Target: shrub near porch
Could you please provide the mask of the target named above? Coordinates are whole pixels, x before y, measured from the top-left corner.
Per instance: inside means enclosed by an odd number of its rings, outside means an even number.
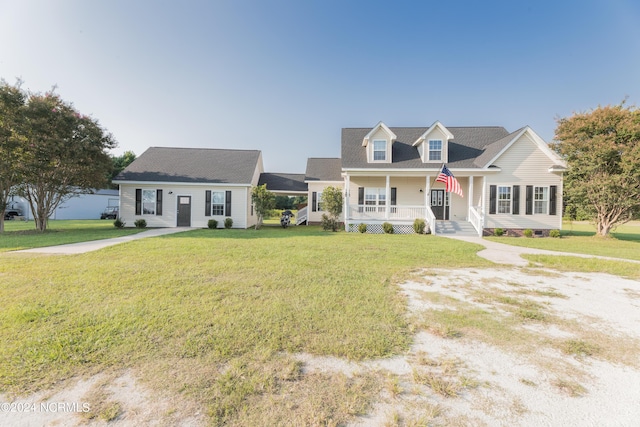
[[[254,230],[200,230],[159,238],[145,239],[78,256],[58,257],[5,256],[0,265],[0,300],[4,301],[0,334],[0,392],[30,392],[64,379],[111,369],[133,368],[146,372],[152,387],[184,393],[208,408],[215,421],[233,420],[237,413],[250,410],[241,403],[264,392],[266,382],[277,389],[280,380],[269,369],[287,353],[303,352],[360,359],[386,356],[405,351],[410,342],[404,303],[394,284],[413,269],[429,265],[433,267],[484,266],[490,264],[474,255],[479,246],[430,236],[369,235],[321,232],[316,226]],[[233,366],[240,374],[222,382],[224,368]],[[224,400],[226,396],[235,396],[233,401]]]

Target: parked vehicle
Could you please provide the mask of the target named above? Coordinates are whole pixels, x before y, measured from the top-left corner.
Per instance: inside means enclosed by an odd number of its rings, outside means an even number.
[[[100,217],[100,219],[115,219],[118,217],[119,211],[119,207],[117,206],[108,206],[102,213]]]
[[[4,218],[6,220],[14,220],[16,216],[17,217],[23,217],[23,216],[22,212],[18,209],[8,209],[5,211]]]
[[[291,220],[294,216],[292,212],[290,210],[286,210],[282,212],[282,213],[280,221],[281,225],[283,228],[287,228],[290,224]]]

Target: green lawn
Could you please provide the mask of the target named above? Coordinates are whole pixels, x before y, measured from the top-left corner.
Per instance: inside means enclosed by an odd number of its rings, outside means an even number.
[[[589,223],[563,223],[562,238],[535,238],[513,237],[484,237],[488,240],[512,245],[559,251],[604,256],[627,259],[640,260],[640,224],[634,222],[617,228],[610,238],[603,239],[595,237],[595,228]]]
[[[72,243],[118,237],[137,233],[144,230],[134,228],[118,229],[113,226],[113,220],[51,220],[46,232],[42,233],[37,231],[33,221],[5,221],[5,233],[0,234],[0,252]]]
[[[264,415],[258,408],[277,406],[277,396],[289,396],[274,413],[273,424],[294,415],[303,423],[339,423],[362,409],[380,391],[366,374],[349,379],[338,376],[301,376],[291,353],[303,352],[359,359],[387,356],[405,351],[412,340],[404,301],[394,284],[419,267],[483,267],[491,264],[475,255],[479,246],[444,238],[420,235],[370,235],[322,232],[316,227],[266,227],[261,230],[198,230],[161,237],[140,240],[81,255],[68,256],[0,255],[0,299],[3,305],[0,317],[0,392],[24,393],[47,387],[69,377],[127,368],[143,373],[150,386],[198,401],[215,424],[229,422],[250,425]],[[318,387],[324,391],[319,399],[308,393]]]

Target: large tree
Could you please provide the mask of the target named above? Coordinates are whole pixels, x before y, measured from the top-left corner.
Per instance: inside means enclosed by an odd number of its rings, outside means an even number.
[[[640,212],[640,111],[635,107],[627,107],[623,101],[620,105],[601,107],[558,120],[554,147],[567,161],[569,168],[565,175],[564,191],[566,204],[571,210],[578,208],[587,214],[596,224],[597,235],[607,237],[614,226],[627,222]]]
[[[81,114],[69,103],[52,93],[29,95],[24,112],[24,121],[22,125],[22,132],[25,140],[23,154],[19,170],[22,176],[21,195],[27,199],[33,213],[37,229],[43,232],[46,228],[48,219],[61,202],[73,196],[106,186],[113,163],[106,150],[116,147],[116,143],[111,134],[107,133],[94,118]]]
[[[21,149],[21,142],[19,130],[21,122],[21,114],[26,102],[26,97],[23,91],[19,88],[19,83],[15,85],[9,85],[3,81],[0,81],[0,233],[4,232],[4,216],[7,206],[9,197],[16,185],[20,183],[20,177],[17,165],[20,161]]]

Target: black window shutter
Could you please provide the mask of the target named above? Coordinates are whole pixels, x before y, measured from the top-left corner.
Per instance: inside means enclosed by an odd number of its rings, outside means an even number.
[[[391,189],[391,198],[390,205],[394,206],[396,205],[397,193],[397,188],[393,187]]]
[[[364,187],[359,187],[358,190],[358,203],[359,207],[358,210],[360,213],[363,212],[363,208],[362,205],[364,205]]]
[[[205,216],[211,216],[211,192],[210,190],[206,190],[205,193]]]
[[[512,214],[518,215],[519,213],[520,199],[520,187],[519,185],[515,185],[513,186],[512,195]]]
[[[225,216],[230,217],[231,215],[231,191],[226,191],[225,198]]]
[[[141,215],[142,209],[142,189],[136,189],[135,192],[135,215]]]
[[[533,186],[528,185],[527,187],[526,185],[526,210],[525,214],[528,215],[532,215],[533,213]]]
[[[557,197],[557,186],[550,186],[550,200],[549,211],[549,215],[556,215]]]
[[[312,212],[316,212],[317,210],[317,192],[312,192]]]
[[[156,192],[156,213],[157,217],[162,215],[162,210],[163,200],[162,195],[163,197],[163,190],[159,188]]]
[[[490,185],[490,193],[489,210],[489,214],[495,214],[496,212],[496,205],[497,205],[496,201],[497,193],[497,189],[496,185]]]

